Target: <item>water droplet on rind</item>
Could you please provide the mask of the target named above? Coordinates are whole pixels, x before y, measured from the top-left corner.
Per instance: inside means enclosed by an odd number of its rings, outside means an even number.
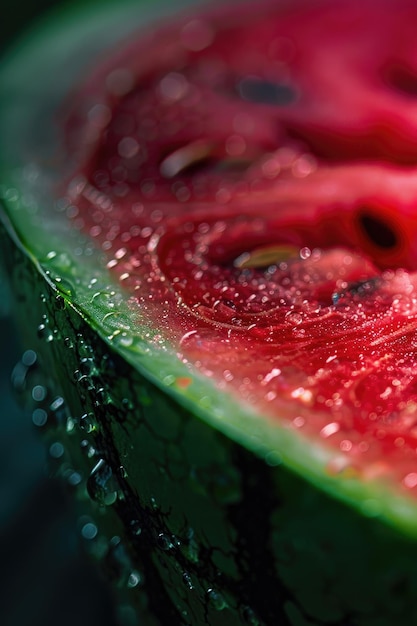
[[[130,524],[129,522],[129,527],[131,534],[137,537],[141,535],[142,533],[142,527],[139,521],[137,520],[131,520]]]
[[[140,574],[137,570],[132,570],[129,575],[128,578],[127,583],[127,587],[130,589],[134,588],[141,584],[142,580],[142,578]]]
[[[92,357],[84,357],[80,359],[79,370],[83,375],[90,375],[97,374],[98,370]]]
[[[26,350],[23,354],[21,360],[22,364],[26,367],[29,368],[34,366],[37,360],[37,355],[35,351],[33,350]]]
[[[32,389],[31,393],[32,397],[35,402],[41,402],[46,398],[47,392],[47,388],[42,385],[35,385]]]
[[[100,459],[92,471],[87,481],[87,489],[88,493],[93,500],[99,504],[108,506],[115,503],[119,494],[119,485],[111,467],[104,459]]]
[[[44,409],[38,408],[33,411],[32,416],[32,421],[34,425],[38,427],[42,427],[46,425],[48,420],[48,415],[47,413]]]
[[[157,538],[157,544],[160,549],[164,551],[168,551],[172,550],[175,546],[172,540],[172,537],[164,533],[160,533]]]
[[[198,563],[199,559],[199,546],[195,538],[194,528],[190,528],[187,533],[186,539],[182,542],[181,550],[184,555],[190,562],[194,563]]]
[[[86,413],[80,417],[79,424],[81,429],[88,433],[88,434],[93,432],[97,430],[98,428],[97,422],[95,417],[93,413]]]
[[[191,577],[189,573],[188,572],[184,572],[182,577],[183,581],[190,591],[194,590],[194,585]]]
[[[95,539],[98,533],[98,529],[96,525],[94,523],[90,522],[86,522],[81,529],[81,534],[83,538],[87,540],[91,540]]]
[[[68,469],[63,475],[69,486],[74,488],[77,487],[82,484],[83,480],[83,477],[81,473],[77,471],[70,469]]]
[[[207,596],[210,604],[215,610],[220,611],[224,610],[227,606],[227,603],[222,593],[210,587],[207,591]]]
[[[37,327],[37,332],[38,338],[43,340],[48,343],[52,342],[54,338],[53,332],[46,324],[42,323]]]
[[[143,577],[140,571],[134,567],[127,547],[120,537],[116,535],[111,538],[108,544],[108,549],[105,557],[106,565],[109,571],[110,576],[112,577],[119,588],[133,589],[143,583]]]
[[[259,619],[256,615],[252,608],[248,606],[242,606],[240,610],[243,619],[245,624],[247,624],[247,626],[261,626],[261,623]]]
[[[49,448],[49,453],[51,457],[55,459],[59,459],[63,457],[65,452],[64,445],[63,447],[62,443],[57,441],[52,443]]]
[[[92,458],[97,455],[97,451],[94,447],[87,439],[83,439],[80,444],[81,451],[86,454],[87,458]]]
[[[50,416],[55,424],[58,426],[65,425],[69,433],[72,429],[69,421],[70,419],[65,402],[62,396],[58,396],[50,403],[49,408]]]

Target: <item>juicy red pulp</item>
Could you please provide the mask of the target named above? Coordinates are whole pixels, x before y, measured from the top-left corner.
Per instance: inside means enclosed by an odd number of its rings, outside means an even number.
[[[417,415],[416,358],[417,332],[417,268],[417,119],[412,81],[417,72],[414,30],[417,8],[411,0],[338,4],[326,1],[277,8],[273,2],[214,10],[170,24],[129,44],[91,77],[67,123],[68,146],[80,164],[68,190],[75,225],[89,233],[109,254],[109,266],[131,295],[132,311],[143,321],[161,328],[161,336],[173,344],[181,358],[272,418],[325,440],[366,477],[387,473],[407,487],[416,485]]]

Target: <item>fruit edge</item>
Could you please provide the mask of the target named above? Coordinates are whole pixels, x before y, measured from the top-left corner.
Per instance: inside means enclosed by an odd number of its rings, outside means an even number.
[[[61,441],[66,454],[58,461],[65,476],[70,466],[86,478],[78,488],[81,499],[89,492],[99,520],[110,515],[123,538],[127,561],[143,582],[131,590],[133,604],[156,615],[161,624],[277,624],[284,624],[339,623],[376,624],[413,623],[417,619],[416,592],[417,544],[394,529],[360,513],[331,498],[282,466],[272,467],[203,422],[131,367],[112,347],[105,343],[3,227],[0,247],[13,290],[17,319],[26,346],[36,351],[48,394],[43,405],[48,414],[47,436],[51,442]],[[64,417],[54,410],[57,390],[68,406]],[[114,521],[114,513],[122,523]]]
[[[3,167],[3,192],[4,204],[10,215],[28,254],[39,259],[43,270],[47,272],[66,300],[72,302],[77,309],[119,353],[150,380],[158,385],[189,410],[261,456],[275,462],[281,461],[322,488],[360,508],[365,514],[380,515],[409,534],[416,535],[417,531],[415,502],[399,494],[390,493],[382,484],[366,483],[350,478],[348,472],[335,477],[326,474],[326,464],[334,458],[328,450],[303,439],[298,433],[268,423],[215,389],[211,382],[193,374],[179,362],[173,363],[173,356],[169,349],[151,350],[147,339],[154,331],[140,326],[133,331],[129,319],[129,311],[122,301],[122,295],[102,272],[103,258],[96,250],[90,259],[83,257],[82,264],[73,254],[74,248],[87,245],[78,235],[65,232],[68,250],[62,248],[62,233],[58,221],[46,231],[42,218],[37,215],[40,206],[51,201],[51,180],[42,176],[33,184],[33,171],[18,164],[26,155],[10,154],[11,165]],[[78,48],[92,30],[91,20],[95,25],[95,33],[102,33],[114,19],[114,7],[107,7],[98,23],[92,4],[85,13],[69,12],[63,15],[71,18],[65,25],[59,12],[31,35],[23,47],[17,47],[0,75],[0,80],[7,88],[2,90],[4,100],[0,107],[3,131],[17,132],[16,142],[9,143],[17,148],[28,127],[19,123],[28,111],[14,107],[14,102],[30,102],[32,111],[43,107],[51,94],[42,94],[42,84],[37,80],[35,93],[25,98],[21,91],[35,71],[50,58],[50,44],[60,42],[62,54],[71,58],[71,49]],[[104,296],[99,304],[92,297],[90,281],[93,276],[98,280],[97,289],[101,285]],[[192,382],[186,389],[177,387],[175,382],[189,376]],[[108,314],[115,302],[118,310],[117,316]],[[139,7],[126,0],[129,7],[136,12]],[[127,28],[125,14],[120,27]],[[59,252],[51,255],[55,243]],[[113,291],[115,295],[114,303],[109,296]],[[34,46],[37,54],[29,55]],[[68,84],[57,91],[68,89]]]

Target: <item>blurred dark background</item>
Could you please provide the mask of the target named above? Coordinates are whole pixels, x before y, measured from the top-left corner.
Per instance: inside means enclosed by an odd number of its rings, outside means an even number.
[[[3,52],[13,41],[17,37],[39,16],[50,8],[60,4],[55,0],[22,0],[19,2],[13,2],[13,0],[3,0],[2,5],[2,17],[0,21],[0,51]]]
[[[48,477],[47,454],[32,422],[31,415],[20,406],[12,390],[11,375],[14,367],[21,357],[25,347],[20,346],[10,310],[7,281],[0,268],[0,620],[1,626],[72,626],[114,626],[116,622],[109,590],[85,556],[77,527],[77,514],[63,486],[59,482]],[[6,49],[19,37],[24,36],[25,30],[46,11],[58,4],[49,0],[3,0],[0,23],[0,65]]]

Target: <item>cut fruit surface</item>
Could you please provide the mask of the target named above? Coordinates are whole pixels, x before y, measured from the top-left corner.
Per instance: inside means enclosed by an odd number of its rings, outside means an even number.
[[[301,5],[297,11],[267,2],[260,8],[245,4],[238,16],[235,7],[218,9],[176,22],[128,46],[91,76],[66,121],[67,141],[82,163],[67,187],[76,225],[107,251],[108,267],[128,297],[133,317],[152,327],[158,319],[158,341],[166,340],[186,365],[213,380],[216,387],[283,426],[300,432],[341,456],[327,466],[353,470],[365,481],[381,476],[404,491],[414,491],[417,438],[416,338],[417,320],[417,248],[416,225],[417,183],[414,104],[410,87],[415,64],[412,31],[403,28],[417,17],[417,11],[411,2],[402,2],[402,11],[393,11],[393,2],[368,2],[339,6],[323,1],[313,8]]]
[[[16,317],[27,349],[12,376],[35,426],[44,432],[52,467],[86,508],[78,521],[89,550],[121,595],[125,622],[159,626],[384,626],[417,624],[417,384],[417,154],[415,104],[417,65],[414,39],[417,8],[412,0],[368,0],[334,4],[330,0],[217,4],[169,17],[163,4],[124,1],[65,8],[36,28],[6,59],[0,70],[1,257],[14,293]]]

